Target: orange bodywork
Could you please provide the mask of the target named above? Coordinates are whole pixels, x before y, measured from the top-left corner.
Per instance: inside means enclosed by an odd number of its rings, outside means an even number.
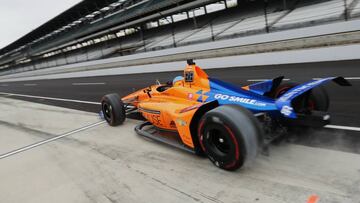
[[[167,85],[154,85],[148,88],[143,89],[133,93],[121,99],[126,103],[129,103],[136,107],[143,117],[150,121],[155,126],[161,129],[173,131],[177,131],[183,143],[189,147],[194,149],[194,144],[191,136],[190,125],[192,119],[197,109],[206,101],[206,95],[195,94],[201,90],[204,93],[210,90],[208,75],[196,65],[188,65],[184,71],[184,75],[191,72],[193,77],[190,83],[186,78],[175,82],[170,88],[159,90]],[[197,100],[201,97],[201,102]]]

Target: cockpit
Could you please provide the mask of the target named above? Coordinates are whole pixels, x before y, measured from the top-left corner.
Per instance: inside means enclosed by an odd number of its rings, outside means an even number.
[[[206,73],[197,66],[196,65],[193,61],[194,60],[188,60],[188,66],[185,68],[183,76],[178,76],[173,79],[173,81],[169,81],[166,85],[159,86],[157,89],[158,92],[163,92],[174,86],[189,86],[191,87],[192,85],[199,86],[207,86],[208,81],[208,77]]]

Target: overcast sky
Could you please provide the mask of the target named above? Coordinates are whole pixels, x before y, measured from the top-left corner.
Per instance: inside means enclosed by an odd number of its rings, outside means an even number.
[[[5,0],[2,0],[0,6],[0,49],[11,43],[54,17],[81,1],[82,0],[13,0],[9,1]]]

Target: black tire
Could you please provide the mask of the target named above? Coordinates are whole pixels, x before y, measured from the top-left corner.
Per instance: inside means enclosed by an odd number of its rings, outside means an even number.
[[[116,126],[120,125],[124,122],[126,118],[126,114],[124,105],[119,95],[117,94],[108,94],[103,97],[101,101],[101,105],[104,116],[104,118],[110,126]]]
[[[289,82],[285,82],[278,86],[272,95],[273,98],[278,98],[284,94],[289,90],[298,85],[300,84],[297,83]]]
[[[213,164],[220,168],[231,171],[235,170],[241,167],[249,161],[255,159],[263,142],[263,132],[258,121],[250,111],[238,105],[223,105],[208,112],[202,117],[199,123],[198,131],[199,141],[202,149]]]
[[[324,87],[318,86],[320,87],[313,88],[309,97],[309,104],[310,104],[312,109],[314,110],[321,111],[328,111],[330,103],[329,97]]]
[[[305,94],[295,99],[293,103],[294,103],[295,110],[298,110],[304,108],[304,107],[308,110],[327,111],[329,107],[330,104],[328,95],[326,91],[323,87],[319,86],[317,87],[312,89],[307,95]],[[289,83],[284,83],[279,86],[273,94],[272,97],[274,98],[278,98],[291,89],[299,84],[295,83],[287,82]],[[306,101],[303,100],[306,99]]]

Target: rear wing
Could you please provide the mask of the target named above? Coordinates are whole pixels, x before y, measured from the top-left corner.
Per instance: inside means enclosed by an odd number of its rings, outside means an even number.
[[[277,99],[275,103],[277,107],[284,116],[290,118],[297,118],[296,114],[293,107],[292,108],[291,102],[297,97],[305,93],[314,88],[327,82],[332,81],[341,86],[351,86],[351,85],[345,78],[341,77],[328,77],[330,78],[325,78],[318,80],[314,80],[307,83],[302,84],[295,87],[286,92],[286,93],[279,98]]]
[[[281,83],[284,78],[284,76],[280,76],[271,80],[267,80],[257,83],[242,87],[242,89],[253,92],[260,95],[264,95],[266,96],[270,94],[276,90],[276,89]]]

